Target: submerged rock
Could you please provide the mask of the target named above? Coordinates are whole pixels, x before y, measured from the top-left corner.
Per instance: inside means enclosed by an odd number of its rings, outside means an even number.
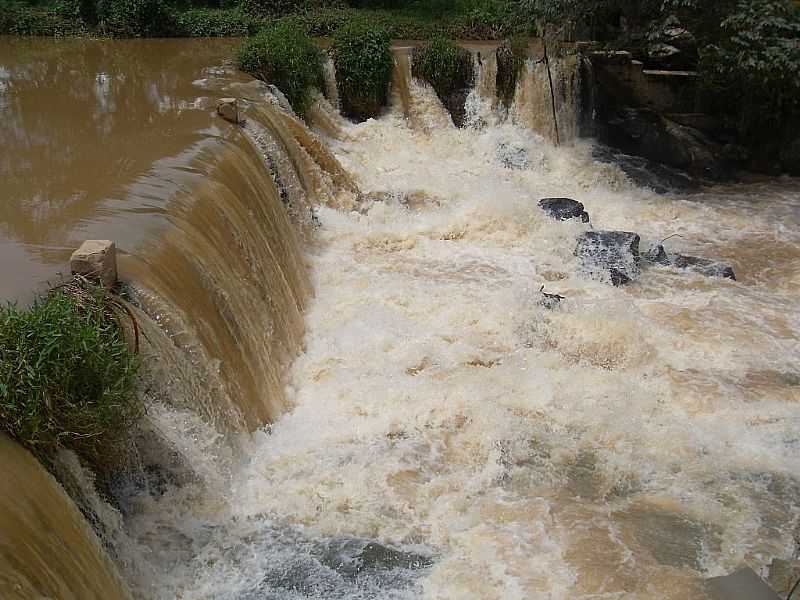
[[[651,247],[642,257],[645,261],[656,264],[667,266],[670,264],[670,260],[664,248],[663,244],[659,243]]]
[[[414,570],[424,568],[434,563],[431,557],[416,553],[398,550],[376,542],[355,538],[345,538],[331,541],[326,551],[320,558],[320,562],[344,576],[353,579],[365,572],[376,571],[383,571],[395,569]]]
[[[566,298],[562,296],[557,294],[551,294],[544,291],[545,287],[544,284],[540,289],[540,294],[543,296],[539,303],[540,305],[549,310],[553,310],[559,306],[561,301]]]
[[[708,277],[716,277],[727,278],[736,281],[736,277],[733,269],[730,265],[706,258],[675,254],[670,257],[670,264],[677,268],[689,270]]]
[[[539,207],[555,220],[563,221],[575,218],[580,218],[585,223],[589,223],[589,216],[585,209],[583,204],[575,200],[567,198],[544,198],[538,202]]]
[[[732,267],[728,264],[710,259],[674,253],[667,253],[664,248],[663,244],[659,243],[651,247],[641,258],[650,263],[687,270],[709,277],[716,277],[727,278],[736,281],[735,273]]]
[[[528,168],[530,164],[528,151],[525,147],[505,142],[498,143],[496,154],[498,159],[505,168],[513,170],[523,170]]]
[[[592,275],[605,275],[616,288],[639,278],[640,272],[640,261],[639,250],[640,236],[636,233],[620,231],[588,231],[579,236],[577,245],[574,253],[580,260],[584,269]]]

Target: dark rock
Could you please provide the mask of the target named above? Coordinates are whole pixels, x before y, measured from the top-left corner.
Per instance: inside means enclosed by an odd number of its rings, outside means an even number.
[[[427,567],[434,563],[431,557],[420,554],[398,550],[375,542],[354,538],[343,538],[331,542],[326,551],[320,558],[320,562],[344,576],[353,579],[365,572],[398,569],[414,570]]]
[[[544,198],[539,201],[538,206],[552,218],[556,220],[562,221],[580,217],[584,223],[589,223],[589,216],[585,209],[583,204],[575,200],[567,198]]]
[[[716,277],[727,278],[736,281],[736,277],[733,269],[730,265],[709,259],[698,257],[677,254],[673,254],[670,258],[670,264],[677,268],[689,270],[708,277]]]
[[[666,266],[670,265],[670,260],[664,248],[663,244],[656,244],[649,249],[642,257],[645,261]]]
[[[601,137],[606,143],[626,153],[643,157],[669,167],[684,170],[693,175],[713,179],[721,179],[726,172],[717,157],[720,151],[719,147],[698,130],[679,124],[648,109],[622,108],[602,126]]]
[[[549,310],[553,310],[559,306],[561,301],[566,298],[562,296],[557,294],[551,294],[544,291],[545,286],[543,285],[540,289],[540,291],[542,298],[539,303],[540,305]]]
[[[699,188],[699,183],[686,172],[665,166],[642,157],[633,156],[616,151],[607,146],[597,144],[593,149],[593,158],[598,161],[617,165],[633,183],[639,186],[651,189],[657,193],[662,194],[672,191],[691,191]]]
[[[674,70],[695,69],[698,58],[697,42],[695,37],[690,31],[683,27],[679,19],[673,15],[669,15],[648,34],[650,42],[646,49],[646,61],[649,67],[654,68]]]
[[[634,233],[621,231],[588,231],[579,236],[575,254],[581,261],[583,268],[593,275],[602,274],[615,286],[621,286],[637,279],[640,274],[639,235]]]
[[[529,168],[529,157],[527,148],[505,142],[501,142],[497,148],[496,154],[498,159],[505,168],[516,170],[522,170]]]

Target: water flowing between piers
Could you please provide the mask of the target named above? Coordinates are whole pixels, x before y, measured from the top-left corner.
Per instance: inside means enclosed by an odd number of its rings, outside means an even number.
[[[105,545],[135,596],[146,598],[486,598],[703,598],[702,579],[747,564],[757,568],[792,551],[800,514],[797,473],[800,330],[800,185],[790,179],[714,187],[692,196],[654,194],[631,183],[617,167],[593,161],[591,143],[576,139],[578,83],[572,56],[553,61],[563,146],[552,145],[550,91],[533,50],[508,112],[493,97],[491,53],[473,48],[479,73],[467,107],[469,127],[456,129],[430,87],[411,78],[407,47],[397,48],[392,107],[381,118],[356,125],[341,119],[332,103],[322,100],[312,110],[313,133],[283,110],[274,94],[233,74],[225,65],[189,76],[201,133],[183,148],[154,159],[127,189],[121,224],[146,222],[153,232],[126,244],[123,268],[141,310],[154,356],[163,359],[141,436],[140,476],[118,483],[115,507],[86,492]],[[707,278],[669,268],[652,268],[634,285],[619,290],[579,275],[574,239],[590,225],[551,221],[535,205],[545,196],[570,196],[585,203],[595,228],[637,231],[646,245],[674,234],[670,248],[731,261],[740,281]],[[214,96],[233,95],[251,100],[244,129],[230,128],[209,116]],[[557,311],[546,310],[540,303],[539,287],[566,297]],[[10,243],[33,244],[22,232]]]

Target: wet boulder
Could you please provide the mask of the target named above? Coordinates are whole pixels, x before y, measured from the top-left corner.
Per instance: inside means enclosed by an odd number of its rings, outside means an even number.
[[[320,562],[344,576],[353,579],[364,573],[397,569],[414,570],[425,568],[433,564],[433,559],[429,556],[412,552],[403,551],[372,541],[355,538],[338,538],[331,541],[326,550],[320,557]]]
[[[648,262],[665,266],[670,265],[670,259],[664,248],[663,244],[657,244],[649,248],[642,256],[643,260]]]
[[[538,206],[552,218],[556,220],[561,221],[577,218],[579,218],[585,223],[589,223],[589,216],[585,209],[583,204],[575,200],[567,198],[544,198],[539,201]]]
[[[636,233],[621,231],[595,231],[586,231],[580,236],[574,253],[579,259],[584,270],[594,276],[599,275],[605,277],[616,287],[624,285],[639,278],[640,274],[640,259],[639,250],[640,236]]]
[[[727,278],[736,281],[735,273],[732,267],[728,264],[705,258],[677,254],[673,254],[670,258],[670,264],[676,268],[688,270],[709,277],[714,277]]]
[[[670,266],[675,268],[687,270],[709,277],[714,277],[727,278],[735,281],[736,277],[733,268],[728,264],[710,259],[673,253],[667,253],[662,244],[656,244],[649,249],[642,255],[642,259],[650,263],[665,266]]]

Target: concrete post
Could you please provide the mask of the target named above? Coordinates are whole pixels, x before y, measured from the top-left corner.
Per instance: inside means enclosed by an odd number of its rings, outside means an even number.
[[[72,274],[84,276],[88,279],[99,282],[107,288],[113,287],[117,280],[117,273],[116,250],[114,242],[106,240],[87,240],[71,256],[70,265]]]

